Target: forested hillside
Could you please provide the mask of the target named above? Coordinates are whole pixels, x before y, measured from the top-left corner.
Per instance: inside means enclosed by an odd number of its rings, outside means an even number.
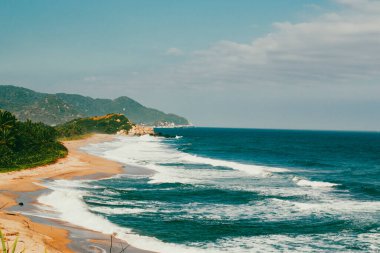
[[[9,112],[0,110],[0,172],[20,169],[38,166],[48,164],[54,162],[59,158],[66,156],[67,150],[61,143],[57,141],[58,133],[53,127],[40,123],[34,123],[29,120],[25,122],[18,121],[15,116]]]
[[[81,137],[81,136],[92,133],[97,133],[114,134],[124,129],[127,133],[131,129],[133,124],[124,115],[120,114],[107,114],[109,115],[91,117],[87,118],[81,118],[73,120],[55,127],[58,132],[59,137],[68,139]]]
[[[103,115],[111,113],[118,113],[126,116],[135,123],[141,123],[151,125],[156,125],[164,123],[172,123],[176,125],[186,125],[190,123],[185,118],[172,114],[167,114],[158,110],[146,107],[132,99],[125,96],[120,97],[116,99],[96,99],[80,95],[60,93],[56,94],[49,94],[36,92],[29,89],[7,85],[0,85],[0,109],[9,111],[16,115],[19,120],[23,121],[30,119],[36,122],[42,122],[51,125],[58,125],[80,117],[89,117],[99,115]]]

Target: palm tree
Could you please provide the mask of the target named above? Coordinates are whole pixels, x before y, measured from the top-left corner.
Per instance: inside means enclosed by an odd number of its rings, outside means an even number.
[[[14,115],[7,111],[1,111],[0,109],[0,145],[4,145],[10,147],[14,146],[15,142],[15,131],[16,119]]]
[[[10,128],[14,127],[14,126],[16,122],[16,117],[9,112],[8,111],[4,111],[0,110],[0,128]]]

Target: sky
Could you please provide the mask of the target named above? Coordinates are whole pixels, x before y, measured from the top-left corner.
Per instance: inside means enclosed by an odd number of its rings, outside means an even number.
[[[61,1],[39,0],[2,0],[0,4],[0,84],[10,84],[50,93],[60,92],[73,93],[102,98],[113,98],[126,95],[147,106],[184,116],[197,126],[300,129],[380,130],[380,0],[207,0],[67,0]]]

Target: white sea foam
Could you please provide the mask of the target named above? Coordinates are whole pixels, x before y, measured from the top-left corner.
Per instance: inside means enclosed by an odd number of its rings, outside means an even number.
[[[116,233],[117,237],[126,241],[135,247],[146,250],[158,252],[172,253],[185,252],[183,253],[208,252],[219,252],[217,249],[213,250],[204,250],[193,247],[189,247],[172,243],[165,243],[153,237],[142,236],[135,234],[129,229],[120,227],[112,223],[100,215],[95,214],[90,211],[84,202],[83,199],[85,192],[76,188],[72,187],[72,182],[79,186],[80,181],[74,181],[58,180],[53,182],[44,184],[48,189],[53,190],[49,193],[41,196],[37,199],[41,204],[49,206],[57,213],[56,218],[84,228],[108,234]]]
[[[375,232],[373,233],[364,233],[357,236],[353,236],[348,233],[342,233],[336,234],[332,233],[322,234],[298,235],[264,235],[252,237],[247,237],[225,238],[219,240],[215,243],[193,243],[194,246],[205,248],[212,247],[216,244],[226,252],[255,253],[259,253],[266,252],[270,253],[279,252],[321,252],[379,252],[380,248],[380,232]],[[354,250],[348,251],[347,246],[358,249],[359,246],[364,247],[371,250]]]
[[[292,179],[297,185],[305,187],[325,188],[330,188],[336,186],[338,186],[338,184],[327,182],[316,181],[312,181],[304,179],[299,178],[297,177],[293,177],[293,179]]]
[[[174,217],[181,219],[180,218],[202,220],[229,220],[260,219],[260,221],[278,221],[298,219],[302,216],[308,215],[303,212],[297,212],[297,210],[291,202],[287,202],[277,199],[267,199],[260,201],[256,201],[246,204],[235,205],[221,204],[213,204],[195,203],[185,204],[180,206],[180,213]],[[172,213],[178,212],[178,206],[175,210],[169,206],[167,206],[168,211]]]
[[[53,191],[38,198],[39,202],[52,208],[55,212],[59,213],[57,218],[82,227],[83,227],[106,233],[112,233],[119,229],[117,226],[97,215],[90,212],[89,211],[87,206],[82,199],[85,193],[84,191],[78,190],[75,186],[81,184],[77,181],[57,180],[44,185]]]
[[[173,253],[185,252],[183,253],[204,252],[238,252],[242,253],[251,252],[271,252],[286,251],[309,252],[322,252],[328,250],[344,250],[345,246],[334,243],[334,238],[338,236],[336,234],[326,235],[302,235],[293,237],[284,235],[275,235],[221,239],[214,243],[194,243],[190,246],[186,246],[170,243],[165,243],[155,238],[137,235],[133,233],[130,229],[120,227],[110,222],[105,218],[90,211],[84,202],[83,197],[86,193],[85,191],[76,189],[74,185],[79,186],[81,182],[75,181],[58,180],[44,185],[52,190],[51,192],[38,198],[39,202],[52,208],[58,214],[57,218],[82,227],[107,234],[116,233],[118,238],[126,240],[133,246],[143,249],[158,252]],[[192,215],[203,215],[209,219],[228,218],[240,217],[255,215],[267,215],[267,219],[274,220],[277,218],[287,219],[295,213],[291,208],[294,203],[287,201],[272,199],[270,203],[258,203],[252,206],[239,206],[217,205],[211,207],[189,204],[182,209]],[[371,249],[375,250],[379,249],[379,234],[375,231],[372,233],[362,234],[355,238],[351,238],[350,235],[339,235],[339,240],[345,244],[349,244],[354,240],[358,243],[369,245]],[[126,213],[131,214],[148,211],[140,208],[118,208],[114,209],[106,207],[103,208],[97,207],[95,211],[111,214]],[[365,207],[352,202],[339,203],[336,207],[336,212],[344,206],[347,210],[356,206],[357,209]],[[371,203],[372,208],[371,211],[376,211],[375,208],[380,208],[380,203],[375,205]],[[275,206],[280,209],[269,211],[269,207],[273,207]],[[319,208],[326,209],[326,207],[319,204]],[[334,203],[330,203],[330,208],[334,207]],[[304,212],[310,209],[303,207]],[[318,207],[317,203],[314,207]]]
[[[106,158],[127,164],[146,167],[157,172],[151,178],[151,183],[198,183],[214,176],[215,178],[227,176],[228,172],[217,170],[207,170],[203,169],[190,171],[182,168],[179,166],[175,168],[168,166],[164,166],[161,164],[194,164],[228,168],[245,173],[247,176],[266,177],[270,176],[274,173],[287,172],[288,170],[284,168],[279,168],[249,164],[245,164],[236,162],[197,156],[182,152],[177,150],[168,144],[164,142],[162,138],[148,136],[134,137],[127,137],[119,136],[115,142],[96,144],[85,147],[85,151],[95,154],[100,155]]]
[[[317,202],[292,202],[295,206],[301,210],[309,212],[336,214],[356,216],[357,219],[362,219],[364,214],[365,215],[377,214],[380,213],[380,201],[362,201],[348,200],[333,198],[327,198],[329,199],[324,199]],[[357,215],[358,213],[363,214],[361,215]]]
[[[155,209],[149,209],[151,210],[144,208],[121,208],[109,207],[105,207],[101,206],[103,207],[91,207],[90,210],[94,212],[106,214],[110,215],[111,214],[117,214],[121,215],[126,214],[138,214],[146,212],[154,212],[157,210]]]
[[[194,155],[184,154],[183,156],[183,160],[188,162],[202,164],[206,164],[214,166],[225,167],[231,168],[234,169],[245,172],[246,173],[252,175],[265,176],[269,176],[273,172],[285,172],[290,171],[284,168],[279,168],[264,166],[253,165],[245,164],[229,161],[214,159],[196,156]]]

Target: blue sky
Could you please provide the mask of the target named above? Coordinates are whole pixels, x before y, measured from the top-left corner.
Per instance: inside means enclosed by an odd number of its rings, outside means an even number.
[[[314,15],[318,11],[311,6],[316,4],[331,7],[328,1],[283,0],[279,1],[223,0],[194,0],[188,1],[166,0],[110,1],[61,1],[22,0],[18,1],[4,1],[0,2],[1,46],[1,54],[16,73],[20,70],[30,72],[47,69],[59,73],[66,74],[66,71],[117,71],[116,68],[129,69],[149,68],[158,66],[172,60],[163,53],[169,48],[175,47],[187,51],[200,50],[220,40],[232,40],[240,42],[247,42],[270,31],[273,22],[286,20],[295,21],[306,15]]]
[[[376,38],[370,36],[379,31],[371,26],[377,24],[377,3],[369,0],[283,0],[262,1],[242,0],[188,0],[90,1],[6,0],[0,2],[0,83],[20,85],[40,91],[78,93],[95,97],[114,97],[127,95],[149,106],[186,116],[197,125],[247,127],[379,130],[380,121],[375,109],[380,105],[374,94],[379,91],[377,66],[378,60],[368,51],[376,49]],[[342,55],[350,55],[353,51],[358,52],[347,61]],[[358,38],[364,34],[362,41],[352,38]]]

